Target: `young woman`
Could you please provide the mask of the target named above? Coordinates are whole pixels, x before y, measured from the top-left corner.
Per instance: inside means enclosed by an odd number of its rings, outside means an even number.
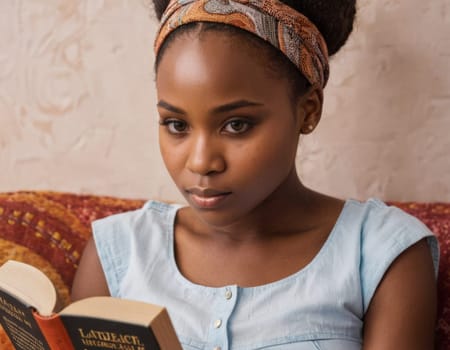
[[[323,92],[328,76],[328,56],[338,51],[350,34],[355,14],[355,1],[200,0],[153,1],[162,25],[156,39],[156,82],[160,120],[160,148],[166,167],[189,205],[183,206],[150,201],[142,209],[93,222],[93,240],[86,246],[73,287],[73,300],[95,295],[109,295],[166,305],[184,349],[263,349],[284,350],[319,349],[342,350],[427,350],[432,349],[436,306],[435,274],[438,256],[437,242],[428,229],[414,218],[375,199],[364,202],[332,198],[303,186],[296,172],[295,160],[299,137],[312,132],[319,122],[322,110]]]

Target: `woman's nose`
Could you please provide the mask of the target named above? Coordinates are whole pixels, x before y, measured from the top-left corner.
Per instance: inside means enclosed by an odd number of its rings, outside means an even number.
[[[222,172],[226,169],[226,164],[220,146],[213,136],[192,136],[191,146],[189,152],[186,167],[192,172],[204,176]]]

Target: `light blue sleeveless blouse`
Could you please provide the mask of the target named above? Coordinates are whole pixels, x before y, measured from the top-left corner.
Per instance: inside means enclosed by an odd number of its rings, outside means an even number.
[[[437,240],[425,226],[415,218],[394,207],[389,207],[377,200],[371,199],[363,203],[353,200],[347,200],[334,228],[320,251],[308,265],[299,271],[283,279],[266,285],[244,288],[234,285],[215,288],[198,285],[187,280],[178,270],[174,255],[174,221],[179,206],[149,200],[140,210],[114,215],[94,222],[93,227],[95,242],[111,295],[117,297],[149,302],[166,306],[184,350],[248,350],[252,349],[277,350],[361,350],[362,344],[363,318],[378,285],[389,266],[405,249],[426,237],[432,254],[436,271],[438,265],[439,253]]]

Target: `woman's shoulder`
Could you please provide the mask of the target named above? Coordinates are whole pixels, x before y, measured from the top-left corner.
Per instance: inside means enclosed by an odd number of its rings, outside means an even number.
[[[158,246],[163,241],[167,240],[169,236],[173,233],[173,229],[176,213],[180,205],[151,200],[144,204],[141,208],[134,210],[112,215],[92,222],[92,234],[100,255],[104,252],[106,256],[114,251],[126,254],[131,251],[132,247],[138,247],[144,244],[151,244],[151,246]]]
[[[170,243],[173,233],[173,226],[178,205],[151,200],[145,203],[141,208],[109,216],[92,222],[93,240],[95,251],[103,269],[109,290],[113,296],[121,295],[121,286],[128,272],[143,264],[149,264],[164,250],[169,255]]]
[[[395,260],[406,251],[420,241],[426,240],[432,257],[435,273],[437,273],[439,258],[439,249],[436,237],[421,221],[400,209],[389,205],[378,199],[372,198],[366,201],[347,200],[341,225],[348,230],[352,227],[359,242],[360,252],[360,270],[364,304],[366,310],[383,276]]]
[[[161,221],[167,220],[167,218],[175,213],[181,206],[180,204],[166,202],[154,200],[149,200],[144,203],[142,207],[137,209],[114,214],[98,219],[92,222],[92,225],[94,229],[104,226],[116,225],[120,224],[127,225],[134,225],[142,223],[143,220],[154,221]]]
[[[351,199],[347,200],[342,214],[340,220],[341,226],[346,230],[353,230],[358,236],[360,240],[362,259],[378,254],[378,259],[383,255],[391,259],[422,239],[426,239],[429,245],[436,265],[439,257],[439,251],[437,239],[431,231],[425,224],[415,217],[405,212],[399,208],[388,204],[376,198],[371,198],[365,201],[359,201]]]
[[[353,199],[347,199],[344,206],[341,216],[341,222],[345,225],[358,225],[363,235],[367,233],[376,232],[379,234],[383,232],[391,233],[407,231],[422,235],[430,235],[432,234],[425,224],[418,219],[399,208],[388,204],[377,198],[370,198],[365,201],[361,201]]]

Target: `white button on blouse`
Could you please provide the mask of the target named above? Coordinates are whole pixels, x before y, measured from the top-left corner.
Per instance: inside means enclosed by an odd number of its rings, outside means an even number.
[[[218,319],[214,321],[214,328],[220,328],[220,327],[222,323],[223,322],[219,319]]]

